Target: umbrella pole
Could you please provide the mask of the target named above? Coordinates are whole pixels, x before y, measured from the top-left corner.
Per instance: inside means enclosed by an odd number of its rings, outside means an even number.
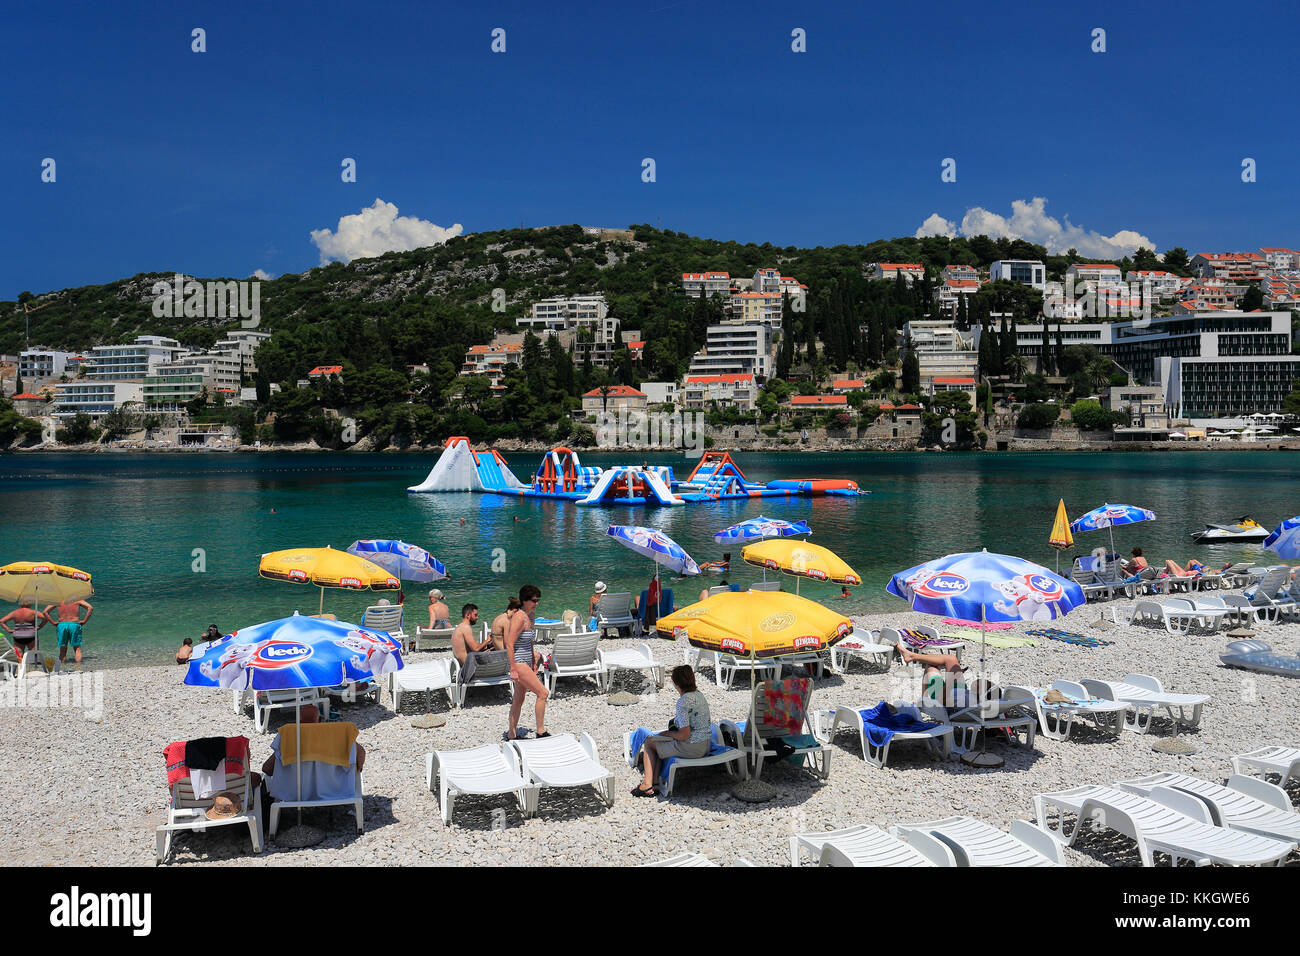
[[[980,619],[981,637],[979,679],[981,687],[981,694],[977,694],[977,701],[979,708],[979,724],[980,746],[978,752],[963,754],[961,760],[969,766],[989,768],[1002,766],[1005,761],[1000,757],[986,753],[987,740],[986,736],[984,702],[981,695],[987,685],[984,678],[984,667],[986,647],[986,606],[981,602],[980,609]]]
[[[322,585],[320,588],[320,598],[318,608],[318,614],[323,614],[323,604],[324,588]]]

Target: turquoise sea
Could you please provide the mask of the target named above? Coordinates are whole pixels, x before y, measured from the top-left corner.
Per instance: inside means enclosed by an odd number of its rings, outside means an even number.
[[[838,587],[803,581],[800,592],[852,613],[904,608],[882,589],[892,573],[942,554],[985,547],[1053,566],[1057,554],[1046,545],[1058,498],[1064,498],[1072,518],[1106,501],[1151,507],[1159,520],[1115,530],[1122,551],[1139,544],[1153,563],[1196,556],[1211,563],[1265,558],[1260,545],[1195,546],[1188,535],[1205,524],[1249,513],[1268,527],[1300,512],[1293,454],[1280,452],[1130,453],[740,454],[736,459],[750,479],[848,477],[873,493],[859,498],[773,499],[660,508],[594,509],[558,502],[472,494],[409,495],[404,489],[425,477],[436,455],[208,454],[25,454],[0,457],[0,564],[27,559],[51,560],[83,568],[95,576],[94,618],[86,630],[86,661],[96,667],[168,661],[183,636],[198,636],[210,622],[227,631],[300,610],[316,612],[319,590],[262,579],[255,573],[260,553],[293,546],[346,546],[360,537],[395,537],[423,545],[446,563],[453,577],[440,585],[455,616],[466,601],[494,614],[524,582],[543,588],[542,615],[558,617],[565,608],[585,609],[595,579],[604,579],[613,591],[643,589],[652,566],[605,535],[610,523],[644,524],[664,529],[699,561],[716,560],[723,549],[711,539],[712,532],[758,513],[811,523],[814,541],[837,551],[863,575],[865,584],[842,601]],[[368,597],[330,589],[324,609],[358,621]],[[719,578],[708,576],[670,583],[681,606]],[[428,585],[407,585],[412,614],[425,619]],[[509,455],[514,473],[526,481],[541,455]],[[749,582],[761,574],[741,564],[736,547],[729,582]],[[661,453],[649,458],[686,474],[694,463]],[[588,454],[583,463],[605,465],[630,460],[632,455]],[[1084,552],[1105,543],[1105,532],[1080,536]]]

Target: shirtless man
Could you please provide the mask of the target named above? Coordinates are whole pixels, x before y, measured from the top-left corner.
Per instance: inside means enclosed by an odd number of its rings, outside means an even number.
[[[509,599],[506,611],[496,617],[492,623],[490,631],[490,637],[493,650],[505,650],[505,634],[510,621],[521,607],[518,597],[511,596]]]
[[[474,633],[480,612],[475,604],[466,604],[462,609],[462,619],[453,632],[451,640],[453,653],[459,664],[463,666],[469,653],[492,649],[492,641],[488,639],[479,644],[475,639]]]
[[[57,617],[50,612],[56,605],[50,605],[43,611],[49,621],[57,625],[57,634],[60,665],[65,662],[69,644],[73,647],[75,664],[80,664],[82,660],[82,628],[89,620],[93,611],[93,606],[84,600],[66,601],[57,605]],[[80,618],[80,611],[84,608],[86,612],[84,618]]]
[[[29,598],[23,598],[19,603],[19,607],[0,619],[0,626],[11,636],[20,662],[25,654],[36,649],[36,635],[38,630],[50,621],[45,613],[34,610],[34,601]]]
[[[443,601],[444,595],[442,591],[436,588],[429,591],[429,629],[445,628],[450,626],[450,620],[449,609]]]

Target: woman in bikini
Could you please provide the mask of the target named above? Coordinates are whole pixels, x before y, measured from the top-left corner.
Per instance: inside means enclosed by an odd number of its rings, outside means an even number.
[[[520,611],[511,618],[505,633],[505,648],[511,659],[510,677],[513,682],[514,692],[509,717],[507,739],[518,739],[517,726],[526,694],[531,691],[535,696],[536,736],[540,738],[551,736],[545,730],[545,707],[549,694],[536,673],[538,655],[534,648],[536,634],[535,617],[541,594],[540,589],[533,585],[524,585],[519,592]]]
[[[516,612],[522,607],[518,599],[513,596],[509,598],[506,611],[496,617],[492,623],[490,631],[490,639],[494,649],[499,650],[505,649],[505,634],[511,620],[516,616]]]

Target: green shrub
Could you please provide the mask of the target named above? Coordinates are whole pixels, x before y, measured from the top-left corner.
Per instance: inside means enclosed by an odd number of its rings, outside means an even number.
[[[1036,403],[1025,406],[1021,411],[1017,419],[1017,427],[1028,429],[1041,429],[1050,428],[1058,420],[1060,413],[1060,407],[1053,404],[1040,404]]]

